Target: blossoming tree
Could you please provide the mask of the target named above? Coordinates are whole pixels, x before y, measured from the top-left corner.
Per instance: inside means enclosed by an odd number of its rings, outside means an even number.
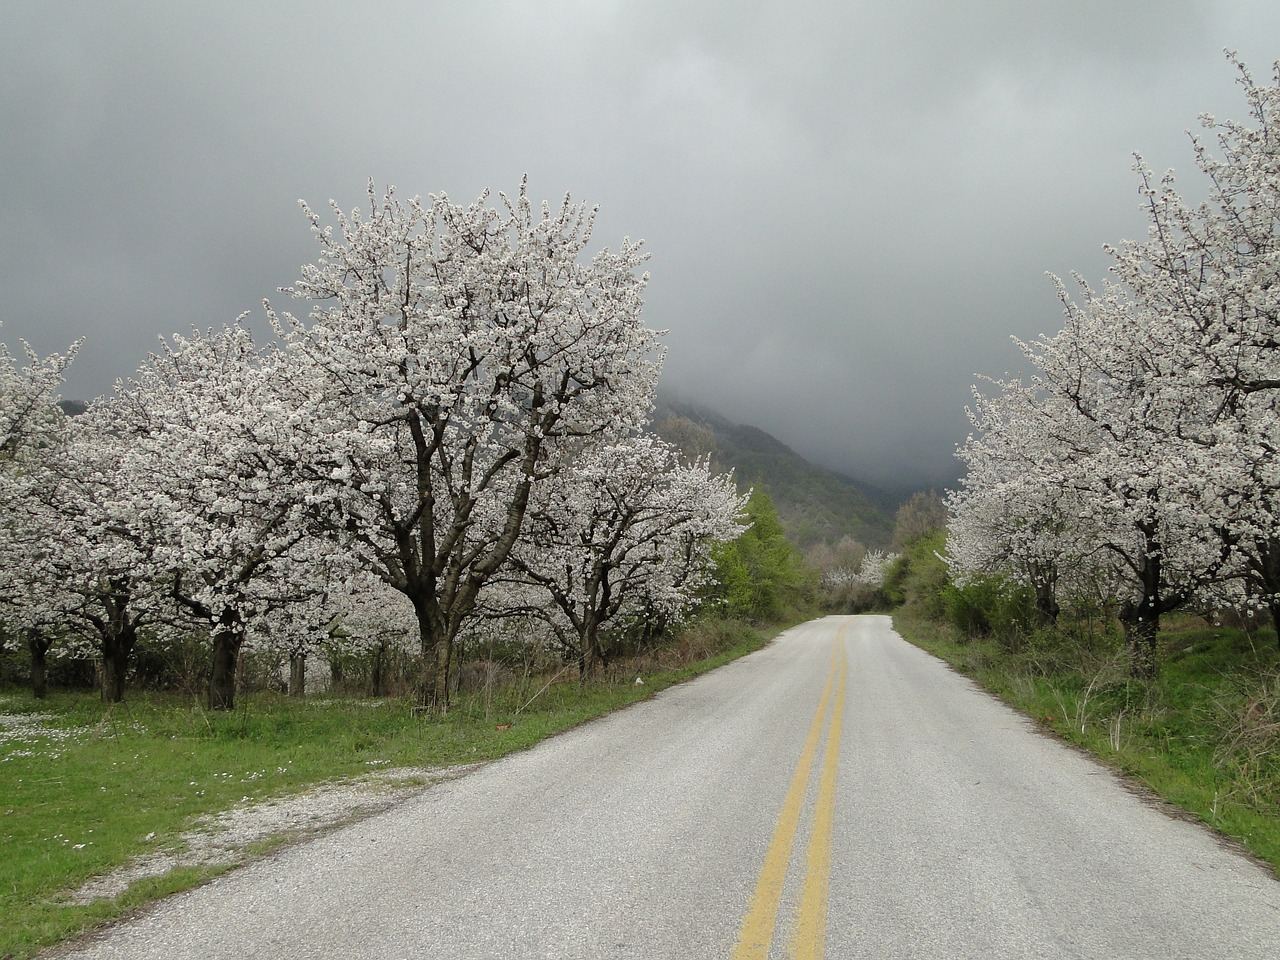
[[[67,418],[56,404],[65,371],[78,349],[78,341],[64,354],[42,358],[24,341],[25,365],[0,342],[0,624],[23,637],[31,654],[33,687],[38,698],[45,695],[45,656],[54,642],[58,619],[55,611],[48,608],[46,591],[32,568],[46,550],[44,539],[45,494],[54,478],[50,471],[66,453]]]
[[[1030,385],[998,384],[1004,413],[1021,403],[1017,417],[988,418],[961,453],[972,468],[953,528],[969,523],[988,530],[1012,512],[1032,522],[1048,491],[1067,496],[1071,521],[1061,535],[1093,538],[1095,556],[1108,558],[1136,674],[1154,675],[1156,634],[1162,614],[1192,600],[1240,600],[1242,579],[1251,577],[1267,597],[1280,585],[1268,579],[1271,550],[1280,537],[1276,516],[1279,364],[1280,274],[1280,65],[1275,87],[1259,87],[1241,66],[1241,80],[1256,127],[1204,118],[1205,126],[1218,130],[1219,158],[1193,137],[1197,167],[1209,179],[1209,200],[1195,207],[1182,199],[1170,174],[1158,180],[1139,158],[1136,166],[1150,221],[1148,238],[1111,247],[1113,281],[1096,291],[1083,284],[1074,298],[1058,283],[1065,319],[1062,332],[1022,346],[1036,373]],[[983,458],[996,449],[1020,451],[1020,465],[1012,472],[983,474]],[[981,521],[976,508],[991,503],[991,492],[978,490],[997,480],[1012,506]]]
[[[230,709],[234,704],[235,670],[241,647],[250,634],[271,635],[267,620],[288,604],[302,602],[325,585],[310,582],[326,573],[328,548],[310,534],[306,512],[306,484],[289,468],[297,440],[290,425],[296,412],[282,400],[280,358],[274,351],[260,352],[245,328],[234,326],[203,334],[176,336],[142,366],[133,380],[119,386],[111,404],[119,432],[132,436],[122,467],[127,474],[133,510],[154,532],[151,576],[163,582],[176,605],[210,633],[213,654],[208,701],[211,709]]]
[[[649,410],[661,359],[656,333],[641,324],[644,255],[639,244],[625,239],[616,253],[605,248],[586,260],[595,211],[569,201],[535,210],[522,183],[519,193],[491,205],[487,194],[464,207],[442,195],[402,202],[389,191],[379,199],[370,184],[368,213],[333,210],[337,232],[304,205],[321,255],[286,292],[313,305],[305,320],[266,308],[288,348],[290,365],[281,378],[292,390],[291,430],[308,442],[297,450],[296,465],[309,478],[308,505],[333,542],[411,601],[417,618],[423,661],[422,700],[439,711],[447,708],[453,642],[483,587],[505,563],[520,534],[533,490],[562,472],[566,456],[586,443],[611,441],[639,427]]]
[[[738,494],[732,474],[712,474],[707,460],[681,464],[677,449],[654,437],[638,436],[585,451],[554,485],[540,485],[525,532],[508,561],[518,580],[544,588],[556,613],[550,622],[567,624],[575,646],[581,677],[589,676],[607,653],[601,643],[601,629],[635,617],[676,622],[694,605],[711,572],[711,546],[736,538],[744,529],[745,497]]]

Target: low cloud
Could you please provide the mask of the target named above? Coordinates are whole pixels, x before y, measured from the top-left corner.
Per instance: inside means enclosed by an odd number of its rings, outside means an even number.
[[[438,192],[469,201],[487,186],[512,191],[527,171],[536,197],[574,196],[601,204],[599,243],[643,235],[653,253],[648,322],[670,329],[666,384],[738,421],[757,423],[816,462],[886,485],[943,486],[955,478],[952,450],[967,432],[963,409],[976,374],[1003,374],[1021,360],[1007,338],[1053,330],[1061,318],[1044,272],[1105,274],[1101,244],[1144,232],[1130,152],[1194,179],[1186,133],[1201,111],[1242,117],[1244,104],[1221,48],[1231,45],[1264,78],[1274,54],[1261,40],[1280,35],[1280,10],[1270,3],[1181,1],[1161,5],[1158,18],[1102,0],[1054,6],[990,0],[960,6],[935,0],[861,3],[631,4],[565,2],[545,4],[290,3],[19,5],[0,40],[0,262],[5,340],[26,337],[47,352],[86,337],[66,393],[92,397],[133,371],[160,334],[227,323],[294,278],[314,251],[296,200],[358,206],[369,176],[408,194]]]

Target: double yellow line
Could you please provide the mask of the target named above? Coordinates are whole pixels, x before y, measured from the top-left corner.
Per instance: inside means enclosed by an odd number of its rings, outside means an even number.
[[[835,688],[835,701],[829,724],[812,830],[807,851],[807,870],[788,956],[801,960],[820,960],[824,955],[834,817],[836,777],[847,673],[842,629],[837,633],[830,671],[789,789],[731,960],[766,960],[773,941],[783,890],[828,706]]]

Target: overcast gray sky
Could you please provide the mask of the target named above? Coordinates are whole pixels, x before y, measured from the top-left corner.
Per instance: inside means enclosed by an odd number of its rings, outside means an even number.
[[[442,192],[469,202],[486,187],[513,192],[526,171],[535,199],[572,196],[601,205],[597,242],[643,236],[653,256],[645,319],[670,331],[664,386],[773,433],[813,461],[882,485],[946,486],[955,476],[954,448],[967,432],[963,409],[976,374],[1004,375],[1021,361],[1008,339],[1058,329],[1061,314],[1044,272],[1106,275],[1101,245],[1145,232],[1130,152],[1140,150],[1155,169],[1176,168],[1189,194],[1197,190],[1186,133],[1201,112],[1244,119],[1244,102],[1222,48],[1235,48],[1263,82],[1280,54],[1280,4],[1272,0],[845,0],[643,0],[244,2],[0,1],[0,338],[49,352],[86,338],[63,395],[92,398],[132,372],[162,334],[225,324],[293,280],[315,252],[297,201],[359,206],[369,177],[406,195]]]

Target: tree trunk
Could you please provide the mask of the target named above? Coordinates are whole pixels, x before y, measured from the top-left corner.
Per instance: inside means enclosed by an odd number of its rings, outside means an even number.
[[[1165,595],[1159,542],[1155,535],[1154,523],[1140,528],[1146,537],[1146,553],[1137,566],[1141,594],[1138,600],[1126,600],[1120,605],[1119,615],[1125,634],[1130,660],[1130,677],[1144,681],[1154,680],[1157,674],[1157,639],[1162,614],[1177,608],[1185,597]]]
[[[1157,639],[1160,623],[1160,616],[1148,602],[1139,603],[1125,602],[1120,611],[1120,617],[1124,631],[1129,655],[1130,677],[1145,681],[1155,680],[1157,674]]]
[[[52,644],[52,640],[44,637],[36,631],[29,631],[27,639],[27,643],[31,656],[31,679],[33,696],[37,699],[45,699],[47,695],[47,653]]]
[[[419,674],[416,694],[420,710],[442,716],[447,712],[449,701],[449,672],[451,663],[452,645],[447,629],[434,618],[428,603],[413,600],[420,633],[420,657]]]
[[[371,697],[386,697],[386,654],[387,650],[386,641],[382,639],[374,650],[371,667]]]
[[[123,701],[127,672],[132,652],[136,644],[136,631],[132,624],[127,624],[120,630],[102,638],[103,667],[101,696],[104,703],[118,703]]]
[[[288,692],[290,697],[299,698],[305,696],[306,676],[306,656],[302,653],[292,653],[289,662],[290,669],[289,688]]]
[[[126,666],[120,662],[118,657],[108,654],[105,650],[102,662],[102,673],[101,698],[104,703],[122,703],[124,696]]]
[[[1280,645],[1280,597],[1272,596],[1268,600],[1266,605],[1272,621],[1272,625],[1275,632],[1277,644]]]
[[[452,657],[452,637],[447,634],[439,638],[435,645],[435,668],[433,700],[431,705],[437,713],[442,716],[447,713],[449,704],[449,690],[450,672]]]
[[[102,676],[101,695],[103,703],[118,703],[123,701],[126,679],[131,657],[137,642],[137,626],[131,606],[132,592],[128,578],[112,578],[109,590],[102,597],[102,619],[93,619],[99,636],[102,658]]]
[[[1276,634],[1277,643],[1280,644],[1280,540],[1269,539],[1259,543],[1258,547],[1260,580],[1267,596],[1267,607],[1272,619],[1273,628]]]
[[[213,660],[209,687],[208,706],[210,710],[228,711],[234,708],[236,669],[239,650],[243,641],[243,633],[236,629],[223,629],[215,634],[213,642]]]
[[[596,674],[600,663],[598,636],[598,622],[592,617],[584,625],[580,640],[579,663],[580,683],[584,683]]]
[[[1037,617],[1037,625],[1042,628],[1054,626],[1057,622],[1060,610],[1052,584],[1037,584],[1035,590],[1035,609]]]

